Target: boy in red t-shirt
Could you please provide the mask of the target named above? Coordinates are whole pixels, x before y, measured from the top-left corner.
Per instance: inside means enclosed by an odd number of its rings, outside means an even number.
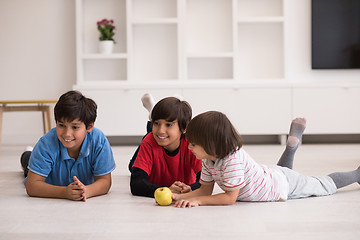
[[[154,101],[151,95],[145,94],[142,98],[143,106],[151,112],[151,122],[148,123],[148,133],[144,138],[129,164],[129,169],[131,173],[130,187],[133,195],[150,197],[154,197],[154,193],[157,188],[165,186],[170,188],[173,193],[185,193],[200,187],[199,179],[201,171],[202,161],[196,158],[192,152],[187,148],[189,144],[184,135],[186,127],[192,116],[192,110],[189,104],[174,97],[168,97],[161,100],[154,106]]]

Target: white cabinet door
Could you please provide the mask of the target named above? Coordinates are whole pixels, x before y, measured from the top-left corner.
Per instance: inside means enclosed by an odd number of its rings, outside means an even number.
[[[360,101],[360,88],[332,87],[316,87],[310,88],[303,87],[305,88],[294,88],[293,93],[293,105],[294,103],[293,112],[294,116],[303,116],[307,118],[308,122],[306,132],[308,134],[345,134],[360,133],[360,109],[359,105]]]
[[[215,110],[220,111],[226,114],[232,122],[240,134],[274,134],[278,135],[287,133],[289,129],[291,118],[291,88],[239,88],[237,89],[186,89],[183,91],[185,100],[189,101],[193,109],[193,116],[205,111]]]
[[[146,132],[146,122],[147,124],[149,114],[142,104],[141,97],[146,93],[151,93],[153,96],[156,102],[165,97],[177,94],[181,94],[181,89],[103,89],[86,89],[79,89],[84,95],[93,99],[98,104],[98,117],[95,126],[102,130],[107,136],[143,136]]]

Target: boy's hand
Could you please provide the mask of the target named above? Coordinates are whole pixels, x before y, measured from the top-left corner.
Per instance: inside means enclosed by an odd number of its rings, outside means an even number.
[[[85,201],[86,201],[85,192],[85,185],[80,182],[76,176],[73,177],[74,182],[70,184],[66,187],[66,197],[71,200],[78,201],[82,200]]]
[[[173,193],[172,196],[173,201],[177,201],[177,200],[181,199],[180,194]]]
[[[175,202],[174,207],[181,208],[189,208],[199,206],[199,202],[198,201],[194,199],[190,199],[186,200],[182,199],[183,200],[179,200]]]
[[[169,187],[172,192],[175,193],[186,193],[191,191],[191,187],[190,186],[183,183],[179,181],[176,181]]]
[[[82,193],[82,199],[85,203],[87,199],[86,194],[86,186],[75,176],[73,177],[74,183],[75,183],[83,190]]]

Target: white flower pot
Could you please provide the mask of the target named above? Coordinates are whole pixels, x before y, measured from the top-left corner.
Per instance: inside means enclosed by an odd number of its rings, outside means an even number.
[[[106,40],[104,41],[100,41],[99,44],[99,52],[102,54],[111,54],[113,51],[114,42],[111,40]]]

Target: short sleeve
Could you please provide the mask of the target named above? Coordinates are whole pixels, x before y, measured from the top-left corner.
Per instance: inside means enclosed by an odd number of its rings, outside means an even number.
[[[53,153],[47,143],[42,137],[37,144],[35,146],[31,154],[29,161],[28,169],[32,172],[44,177],[47,177],[50,173],[51,172],[54,165],[54,158]]]
[[[98,153],[98,160],[96,161],[95,161],[93,173],[94,173],[94,176],[103,176],[112,172],[115,168],[116,167],[111,148],[109,143],[106,138],[104,141],[103,139],[103,143],[102,147]]]
[[[215,181],[214,180],[212,176],[211,172],[209,168],[211,167],[209,165],[208,167],[207,161],[211,161],[209,160],[205,160],[205,158],[202,162],[202,167],[200,181],[199,181],[200,183],[206,185],[211,184]]]
[[[95,144],[96,150],[95,155],[96,155],[93,167],[93,172],[94,176],[103,176],[112,172],[115,168],[116,167],[111,147],[105,135],[99,130],[99,131],[96,135],[95,133],[95,138],[99,138],[95,142],[99,141],[97,142],[99,143]]]
[[[223,190],[229,191],[233,191],[242,188],[244,185],[244,163],[241,159],[241,152],[239,156],[239,154],[230,155],[228,159],[224,159],[223,172],[222,181],[223,179]]]
[[[153,165],[153,150],[150,143],[149,138],[151,134],[148,134],[142,142],[141,142],[139,151],[136,159],[135,160],[133,167],[136,167],[141,169],[147,173],[149,175],[151,174]]]

